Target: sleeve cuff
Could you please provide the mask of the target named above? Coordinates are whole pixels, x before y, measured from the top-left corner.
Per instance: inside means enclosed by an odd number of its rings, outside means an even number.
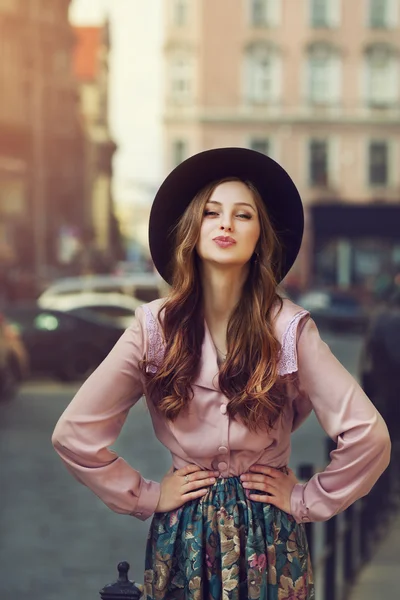
[[[136,517],[143,521],[144,521],[154,514],[160,497],[160,491],[161,483],[143,479],[135,511],[130,514]]]
[[[309,516],[309,510],[304,501],[304,496],[305,484],[298,483],[294,486],[291,497],[290,501],[291,507],[291,514],[295,519],[297,523],[301,523],[310,522],[311,520]]]

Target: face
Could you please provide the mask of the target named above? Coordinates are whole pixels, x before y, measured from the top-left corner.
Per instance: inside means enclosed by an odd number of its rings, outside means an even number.
[[[216,187],[205,207],[199,240],[196,247],[199,257],[204,261],[208,261],[229,266],[243,266],[251,259],[260,235],[260,226],[258,212],[252,193],[244,183],[236,181],[222,183]]]

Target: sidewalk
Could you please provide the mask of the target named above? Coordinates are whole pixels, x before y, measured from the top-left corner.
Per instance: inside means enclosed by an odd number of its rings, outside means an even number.
[[[347,600],[374,600],[378,599],[387,600],[399,597],[400,593],[399,573],[400,569],[400,512],[394,517],[391,529],[383,537],[379,545],[375,554],[370,561],[361,571],[358,579],[348,597]]]

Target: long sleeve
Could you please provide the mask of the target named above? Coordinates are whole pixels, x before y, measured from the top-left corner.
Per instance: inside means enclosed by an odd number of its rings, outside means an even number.
[[[130,514],[144,520],[153,514],[158,503],[160,492],[160,484],[146,479],[109,448],[116,440],[131,408],[143,394],[143,378],[138,365],[144,354],[144,335],[141,323],[142,308],[138,308],[132,324],[124,333],[106,358],[81,387],[58,421],[52,437],[54,447],[73,476],[93,491],[105,504],[118,513]]]
[[[324,521],[344,510],[355,501],[368,493],[389,464],[390,459],[391,443],[387,427],[381,416],[355,380],[333,355],[327,345],[321,339],[315,324],[310,318],[302,330],[297,341],[298,372],[300,392],[306,407],[311,404],[322,427],[330,438],[336,442],[337,448],[330,453],[331,461],[323,472],[315,474],[307,483],[295,485],[291,498],[291,511],[297,522],[306,521]]]

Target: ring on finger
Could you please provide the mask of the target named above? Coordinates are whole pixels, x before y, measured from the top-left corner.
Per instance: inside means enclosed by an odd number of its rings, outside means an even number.
[[[187,473],[184,477],[185,484],[188,484],[190,482],[189,477],[189,476]]]

